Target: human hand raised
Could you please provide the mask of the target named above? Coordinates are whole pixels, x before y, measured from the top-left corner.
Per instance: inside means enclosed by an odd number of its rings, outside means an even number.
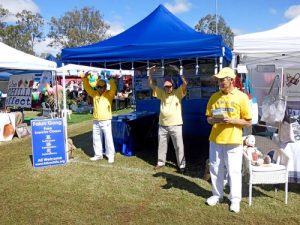
[[[91,71],[83,72],[83,70],[80,74],[80,77],[83,78],[87,78],[90,72]]]

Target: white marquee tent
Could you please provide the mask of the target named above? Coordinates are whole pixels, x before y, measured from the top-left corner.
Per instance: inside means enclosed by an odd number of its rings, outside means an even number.
[[[257,96],[259,105],[261,105],[263,97],[268,93],[275,74],[281,74],[281,91],[283,91],[284,75],[283,77],[284,72],[293,69],[300,69],[300,15],[284,24],[273,29],[261,32],[247,34],[234,37],[234,54],[240,57],[240,63],[246,65],[248,69],[248,73],[254,89],[254,91]],[[275,65],[275,71],[259,71],[257,65],[264,65],[260,68],[267,68],[267,65]],[[293,102],[289,102],[290,106],[297,108],[299,107],[299,103],[294,104]]]
[[[5,44],[0,42],[0,68],[2,71],[9,70],[35,71],[55,71],[57,66],[58,65],[54,62],[50,61],[31,55],[18,50],[11,47]],[[68,144],[66,140],[67,136],[67,129],[66,114],[64,117],[64,124],[66,149],[68,149]],[[64,99],[64,109],[66,109],[66,103]]]
[[[63,75],[65,73],[66,76],[70,75],[71,76],[79,76],[79,73],[82,72],[86,72],[90,71],[95,72],[99,70],[99,68],[87,66],[81,65],[72,64],[68,64],[68,65],[63,66],[56,69],[57,76],[58,75]]]
[[[248,68],[252,65],[263,64],[274,64],[278,67],[299,67],[300,63],[300,15],[292,20],[276,28],[266,31],[236,36],[234,38],[234,53],[240,56],[241,63],[247,64]]]
[[[46,60],[29,54],[23,52],[13,48],[5,44],[0,42],[0,68],[3,69],[27,70],[36,70],[40,71],[49,70],[47,71],[55,70],[56,66],[56,63],[51,61]]]
[[[68,65],[63,66],[56,69],[56,74],[62,76],[64,73],[66,77],[67,76],[80,76],[78,75],[82,72],[87,72],[89,71],[94,72],[98,72],[98,73],[102,70],[107,70],[104,68],[100,68],[88,66],[72,64],[68,64]],[[120,74],[121,75],[133,75],[135,71],[131,70],[120,70],[122,71],[115,69],[106,69],[110,71],[112,75]]]

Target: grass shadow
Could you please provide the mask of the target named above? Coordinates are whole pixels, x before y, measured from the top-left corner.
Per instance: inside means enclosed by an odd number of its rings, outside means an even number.
[[[266,197],[270,198],[274,198],[274,195],[270,194],[272,195],[265,194],[263,191],[259,190],[262,189],[268,191],[268,192],[271,191],[270,193],[275,193],[275,186],[272,184],[264,185],[260,184],[262,185],[253,185],[252,188],[252,201],[254,201],[256,197],[257,198]],[[242,196],[247,198],[248,200],[249,194],[249,187],[248,183],[244,183],[243,181],[242,188]],[[229,190],[228,188],[228,192],[229,194]]]
[[[291,192],[299,194],[300,192],[300,183],[289,183],[288,187],[288,191]],[[284,187],[283,187],[279,190],[284,190]]]
[[[83,133],[79,135],[76,135],[71,138],[73,142],[73,143],[76,147],[76,148],[80,149],[87,155],[91,157],[94,156],[93,143],[92,135],[92,131],[84,133]]]
[[[29,158],[31,162],[32,167],[33,165],[33,155],[29,155]]]
[[[185,174],[191,177],[203,177],[204,174],[206,161],[208,157],[209,147],[208,137],[183,137],[185,153],[186,161],[186,172]],[[157,133],[153,133],[151,137],[144,141],[143,147],[137,150],[134,154],[139,158],[140,158],[149,164],[155,166],[157,162],[158,152],[158,141]],[[170,139],[168,144],[167,159],[166,166],[177,168],[177,164],[175,150],[173,146],[172,140]]]
[[[176,188],[182,190],[188,191],[188,192],[193,194],[196,196],[200,196],[204,198],[209,198],[207,197],[211,196],[211,191],[209,191],[203,188],[199,185],[193,182],[192,182],[185,178],[184,177],[171,174],[163,172],[158,172],[153,175],[155,177],[160,177],[165,179],[167,183],[165,185],[161,186],[164,189]]]

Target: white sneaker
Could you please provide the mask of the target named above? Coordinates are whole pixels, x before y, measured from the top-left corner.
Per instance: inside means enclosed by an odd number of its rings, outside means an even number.
[[[230,211],[235,213],[239,213],[240,211],[240,203],[238,202],[234,202],[232,203],[231,203],[230,207]]]
[[[109,157],[108,159],[108,163],[112,164],[113,162],[114,164],[114,157]]]
[[[95,155],[95,156],[90,158],[91,161],[95,161],[103,159],[103,156],[101,156]]]
[[[222,202],[223,199],[216,196],[212,196],[210,197],[206,200],[206,204],[210,206],[214,206],[219,203]]]

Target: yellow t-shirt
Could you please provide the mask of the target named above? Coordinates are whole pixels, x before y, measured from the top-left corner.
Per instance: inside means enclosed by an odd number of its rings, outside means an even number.
[[[223,114],[231,118],[242,119],[250,120],[252,118],[252,114],[250,106],[250,102],[247,95],[236,88],[226,95],[220,91],[212,95],[208,102],[206,112],[206,116],[212,116],[212,110],[218,109],[222,111]],[[209,140],[218,144],[242,144],[242,126],[229,124],[214,124],[212,127],[211,133],[209,137]]]
[[[159,124],[163,126],[168,126],[181,125],[183,124],[182,117],[182,110],[181,101],[185,94],[183,91],[182,86],[178,87],[180,88],[174,90],[169,94],[167,93],[163,90],[157,87],[153,90],[153,96],[161,100],[160,107]]]
[[[98,91],[94,90],[89,84],[87,78],[83,78],[83,86],[86,91],[93,99],[93,118],[96,120],[108,120],[112,119],[112,104],[116,91],[116,85],[114,81],[114,79],[110,79],[110,90],[105,91],[101,96],[99,95]]]

